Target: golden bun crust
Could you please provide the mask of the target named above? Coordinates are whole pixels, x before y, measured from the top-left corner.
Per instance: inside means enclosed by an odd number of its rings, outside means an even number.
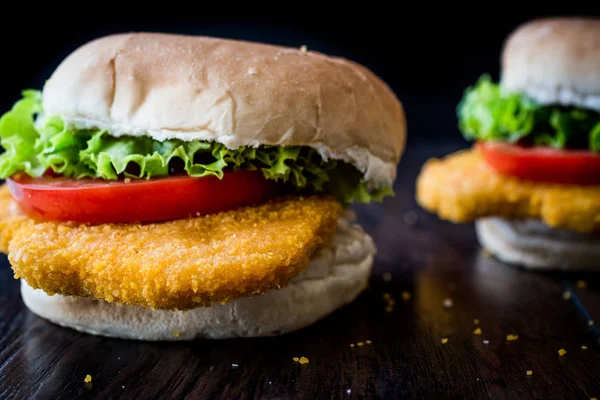
[[[340,159],[353,163],[365,176],[368,181],[378,185],[391,185],[395,179],[397,166],[405,146],[406,122],[402,104],[382,80],[365,67],[344,59],[331,57],[314,52],[265,44],[207,37],[156,33],[113,34],[94,40],[78,48],[61,63],[46,84],[43,91],[44,113],[61,116],[73,128],[104,128],[114,135],[150,136],[160,141],[169,138],[218,141],[231,148],[247,145],[303,145],[315,147],[324,157]]]
[[[544,104],[553,104],[586,108],[600,110],[600,19],[567,17],[560,18],[542,18],[525,23],[511,33],[505,42],[501,59],[502,71],[501,82],[503,87],[510,91],[522,92],[535,100]]]

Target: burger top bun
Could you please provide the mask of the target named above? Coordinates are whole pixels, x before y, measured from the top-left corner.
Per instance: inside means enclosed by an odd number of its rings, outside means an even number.
[[[323,157],[343,160],[354,164],[364,175],[366,180],[376,185],[391,185],[395,179],[397,166],[405,146],[406,122],[402,104],[384,82],[368,69],[350,61],[300,49],[227,39],[159,33],[132,33],[111,35],[94,40],[78,48],[61,63],[47,82],[43,91],[44,114],[61,116],[67,125],[76,129],[96,128],[105,129],[112,135],[149,136],[158,140],[170,139],[218,141],[229,147],[268,145],[300,145],[314,147]]]
[[[505,42],[501,59],[502,72],[501,81],[502,87],[510,91],[520,92],[543,104],[552,104],[600,110],[600,19],[555,17],[534,20],[520,26],[509,36]]]

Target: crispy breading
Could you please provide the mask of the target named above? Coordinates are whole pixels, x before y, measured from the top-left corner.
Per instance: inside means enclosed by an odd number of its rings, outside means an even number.
[[[510,219],[538,219],[552,227],[569,229],[585,233],[600,231],[600,186],[582,186],[531,182],[500,175],[494,172],[481,157],[477,151],[469,149],[454,153],[442,159],[431,159],[426,162],[417,180],[417,200],[423,208],[438,214],[440,218],[459,223],[471,222],[480,218],[494,216]]]
[[[267,290],[285,286],[299,273],[305,269],[316,249],[332,240],[343,207],[336,199],[322,196],[295,196],[275,200],[257,207],[249,207],[218,214],[152,224],[117,224],[87,225],[67,223],[39,222],[20,216],[8,216],[0,226],[1,243],[8,243],[8,256],[17,278],[24,278],[33,288],[40,288],[50,294],[89,296],[107,301],[156,309],[183,310],[261,293]]]

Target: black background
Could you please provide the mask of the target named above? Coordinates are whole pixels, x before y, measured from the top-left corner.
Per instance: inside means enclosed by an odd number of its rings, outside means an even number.
[[[538,17],[564,15],[600,15],[600,7],[561,3],[560,8],[537,7],[535,12],[525,10],[523,3],[475,3],[459,8],[447,9],[429,2],[355,3],[353,7],[347,2],[341,6],[282,3],[259,10],[256,4],[247,4],[247,11],[228,3],[220,10],[210,10],[205,7],[146,2],[136,5],[112,7],[108,3],[84,4],[58,11],[53,3],[47,11],[28,4],[16,4],[11,13],[5,13],[0,29],[2,41],[2,89],[0,93],[0,111],[5,111],[17,100],[23,88],[39,88],[61,60],[77,47],[96,37],[116,32],[135,31],[154,31],[209,35],[267,42],[296,47],[307,45],[309,49],[349,58],[366,65],[387,82],[403,102],[408,116],[409,138],[457,134],[455,127],[455,108],[466,86],[473,83],[482,73],[489,73],[495,78],[499,78],[499,56],[505,37],[522,22]]]

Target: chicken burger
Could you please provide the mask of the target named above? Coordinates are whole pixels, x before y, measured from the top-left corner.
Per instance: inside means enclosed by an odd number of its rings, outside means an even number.
[[[466,138],[475,142],[473,148],[457,152],[442,159],[430,159],[423,168],[417,182],[417,199],[423,207],[452,222],[474,222],[481,245],[501,260],[528,268],[555,269],[598,269],[600,264],[600,20],[588,18],[546,18],[528,22],[518,27],[505,41],[501,59],[502,68],[500,82],[495,84],[487,74],[466,91],[458,107],[459,128]]]
[[[306,327],[355,299],[366,288],[376,249],[372,240],[353,219],[347,208],[354,202],[368,203],[393,194],[396,169],[405,145],[406,128],[403,107],[393,92],[373,72],[353,62],[305,50],[227,39],[159,33],[136,33],[105,36],[80,46],[60,64],[41,90],[28,90],[0,120],[0,142],[5,151],[0,157],[0,175],[5,181],[0,191],[0,248],[6,255],[20,283],[23,302],[32,312],[55,323],[92,334],[140,340],[175,340],[279,335]]]

